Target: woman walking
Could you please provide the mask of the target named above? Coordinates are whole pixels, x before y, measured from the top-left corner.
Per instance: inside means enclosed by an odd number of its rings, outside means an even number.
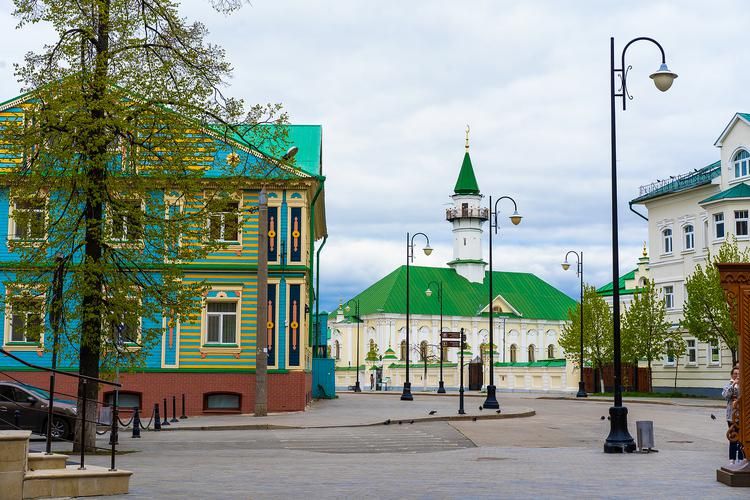
[[[739,369],[736,365],[731,371],[731,379],[724,387],[722,391],[722,395],[727,402],[726,415],[727,422],[730,429],[734,426],[734,416],[737,411],[735,404],[739,396]],[[738,441],[734,440],[730,440],[729,445],[729,454],[730,464],[740,463],[745,458],[743,452],[742,447]]]

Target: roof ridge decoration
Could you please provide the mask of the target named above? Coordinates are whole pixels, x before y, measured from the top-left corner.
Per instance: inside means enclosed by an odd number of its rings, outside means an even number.
[[[469,134],[470,128],[467,124],[466,131],[466,137],[465,152],[459,175],[454,188],[455,194],[463,194],[476,195],[480,194],[479,188],[469,154]]]

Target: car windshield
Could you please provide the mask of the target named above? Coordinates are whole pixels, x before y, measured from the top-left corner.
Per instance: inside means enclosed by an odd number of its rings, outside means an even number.
[[[24,384],[20,384],[25,391],[29,392],[36,397],[44,401],[49,401],[49,392],[43,389],[37,387]],[[74,401],[57,398],[53,399],[59,403],[61,402],[75,405],[77,403]]]

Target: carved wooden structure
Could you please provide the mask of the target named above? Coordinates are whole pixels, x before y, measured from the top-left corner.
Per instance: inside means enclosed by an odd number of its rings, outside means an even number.
[[[724,289],[726,299],[729,305],[731,316],[739,337],[738,348],[738,357],[740,372],[739,384],[740,388],[740,396],[736,403],[735,423],[727,433],[728,439],[739,441],[743,446],[746,453],[750,452],[750,263],[731,263],[729,264],[718,264],[722,288]],[[744,466],[741,471],[724,468],[717,470],[717,480],[733,486],[750,486],[750,466]]]

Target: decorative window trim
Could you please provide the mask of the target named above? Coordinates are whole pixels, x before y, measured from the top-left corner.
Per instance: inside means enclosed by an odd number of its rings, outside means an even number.
[[[8,221],[8,231],[7,238],[10,245],[40,245],[48,239],[49,221],[49,196],[46,191],[39,194],[36,198],[44,199],[44,235],[40,238],[33,238],[25,239],[16,237],[16,232],[17,226],[16,219],[14,215],[16,211],[16,200],[20,198],[14,197],[11,192],[9,198]]]
[[[212,240],[210,234],[210,227],[211,215],[215,213],[229,213],[227,212],[213,212],[206,207],[205,234],[204,242],[216,243],[224,245],[226,249],[234,251],[243,249],[243,228],[245,216],[245,204],[242,192],[238,193],[227,193],[227,200],[222,200],[231,203],[237,203],[237,240]],[[209,192],[204,192],[204,201],[211,197]]]
[[[20,284],[15,286],[6,286],[5,291],[5,305],[3,347],[10,351],[34,351],[43,352],[45,339],[46,307],[46,292],[36,290],[37,295],[32,300],[40,301],[42,307],[39,313],[42,320],[42,329],[38,342],[28,341],[14,341],[11,339],[12,329],[12,298],[35,290],[31,286]]]
[[[242,310],[243,286],[214,286],[208,290],[202,301],[201,316],[201,343],[200,352],[203,354],[220,353],[227,354],[238,354],[242,352],[241,338],[242,328],[241,324],[242,318]],[[235,343],[220,344],[208,341],[208,302],[232,302],[236,303],[236,322]],[[239,297],[228,297],[226,292],[234,292]],[[207,296],[213,292],[217,292],[217,297],[211,297]]]
[[[740,146],[732,155],[732,165],[730,168],[734,179],[744,179],[750,176],[750,152],[746,149]]]
[[[110,245],[116,248],[144,248],[144,234],[145,229],[142,224],[139,238],[131,239],[122,239],[113,237],[114,225],[114,220],[110,205],[108,202],[105,206],[105,214],[107,241]],[[118,199],[125,203],[131,202],[136,203],[140,202],[141,209],[141,213],[143,217],[142,222],[145,222],[145,200],[137,198],[123,196]]]

